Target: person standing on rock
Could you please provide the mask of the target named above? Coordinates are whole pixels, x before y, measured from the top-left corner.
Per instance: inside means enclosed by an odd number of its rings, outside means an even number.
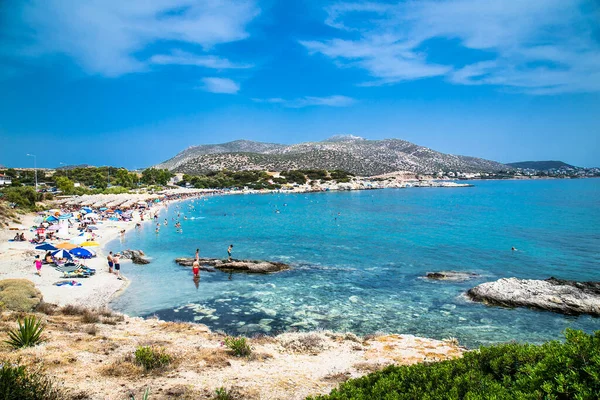
[[[107,257],[108,265],[109,269],[109,273],[113,274],[113,267],[114,263],[113,256],[113,252],[111,251]]]
[[[233,244],[230,244],[227,250],[228,256],[228,261],[229,261],[233,260],[231,258],[232,254]]]
[[[199,261],[199,247],[196,251],[195,256],[195,260],[198,261]]]
[[[199,278],[200,268],[199,262],[198,258],[196,258],[193,263],[192,267],[194,278],[194,279]]]

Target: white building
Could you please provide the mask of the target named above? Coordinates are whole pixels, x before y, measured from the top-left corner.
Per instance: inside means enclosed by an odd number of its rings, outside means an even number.
[[[7,176],[3,174],[0,174],[0,185],[11,185],[12,181],[11,177]]]

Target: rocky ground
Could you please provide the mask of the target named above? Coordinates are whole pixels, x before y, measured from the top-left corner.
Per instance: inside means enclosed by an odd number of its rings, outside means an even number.
[[[5,343],[0,344],[0,359],[6,362],[19,362],[34,368],[40,368],[69,392],[68,399],[130,399],[131,394],[139,398],[148,387],[151,399],[213,399],[217,390],[222,388],[238,399],[302,399],[311,394],[327,393],[341,382],[380,369],[389,364],[409,364],[460,357],[463,351],[454,340],[440,341],[420,338],[409,335],[374,335],[362,338],[353,335],[328,332],[287,333],[272,337],[264,336],[247,339],[253,351],[248,357],[235,357],[224,344],[225,335],[210,332],[208,328],[200,324],[166,322],[154,319],[131,318],[104,310],[90,310],[71,306],[57,307],[43,303],[37,316],[45,322],[44,344],[14,351]],[[172,356],[172,362],[165,367],[147,372],[137,364],[134,354],[138,346],[151,346]],[[16,320],[25,314],[16,312],[2,312],[0,320],[0,336],[6,337],[8,330],[16,327]]]

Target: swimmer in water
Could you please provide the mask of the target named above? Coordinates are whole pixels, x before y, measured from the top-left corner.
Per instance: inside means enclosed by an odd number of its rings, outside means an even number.
[[[511,249],[512,251],[516,251],[518,250],[514,247],[512,247]]]

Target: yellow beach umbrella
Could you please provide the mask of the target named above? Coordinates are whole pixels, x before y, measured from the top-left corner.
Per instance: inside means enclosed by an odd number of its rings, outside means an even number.
[[[98,242],[94,241],[86,241],[80,244],[81,247],[92,246],[99,246],[100,244]]]
[[[63,243],[61,243],[55,246],[56,248],[70,250],[75,248],[79,246],[76,245],[71,243],[65,242]]]

